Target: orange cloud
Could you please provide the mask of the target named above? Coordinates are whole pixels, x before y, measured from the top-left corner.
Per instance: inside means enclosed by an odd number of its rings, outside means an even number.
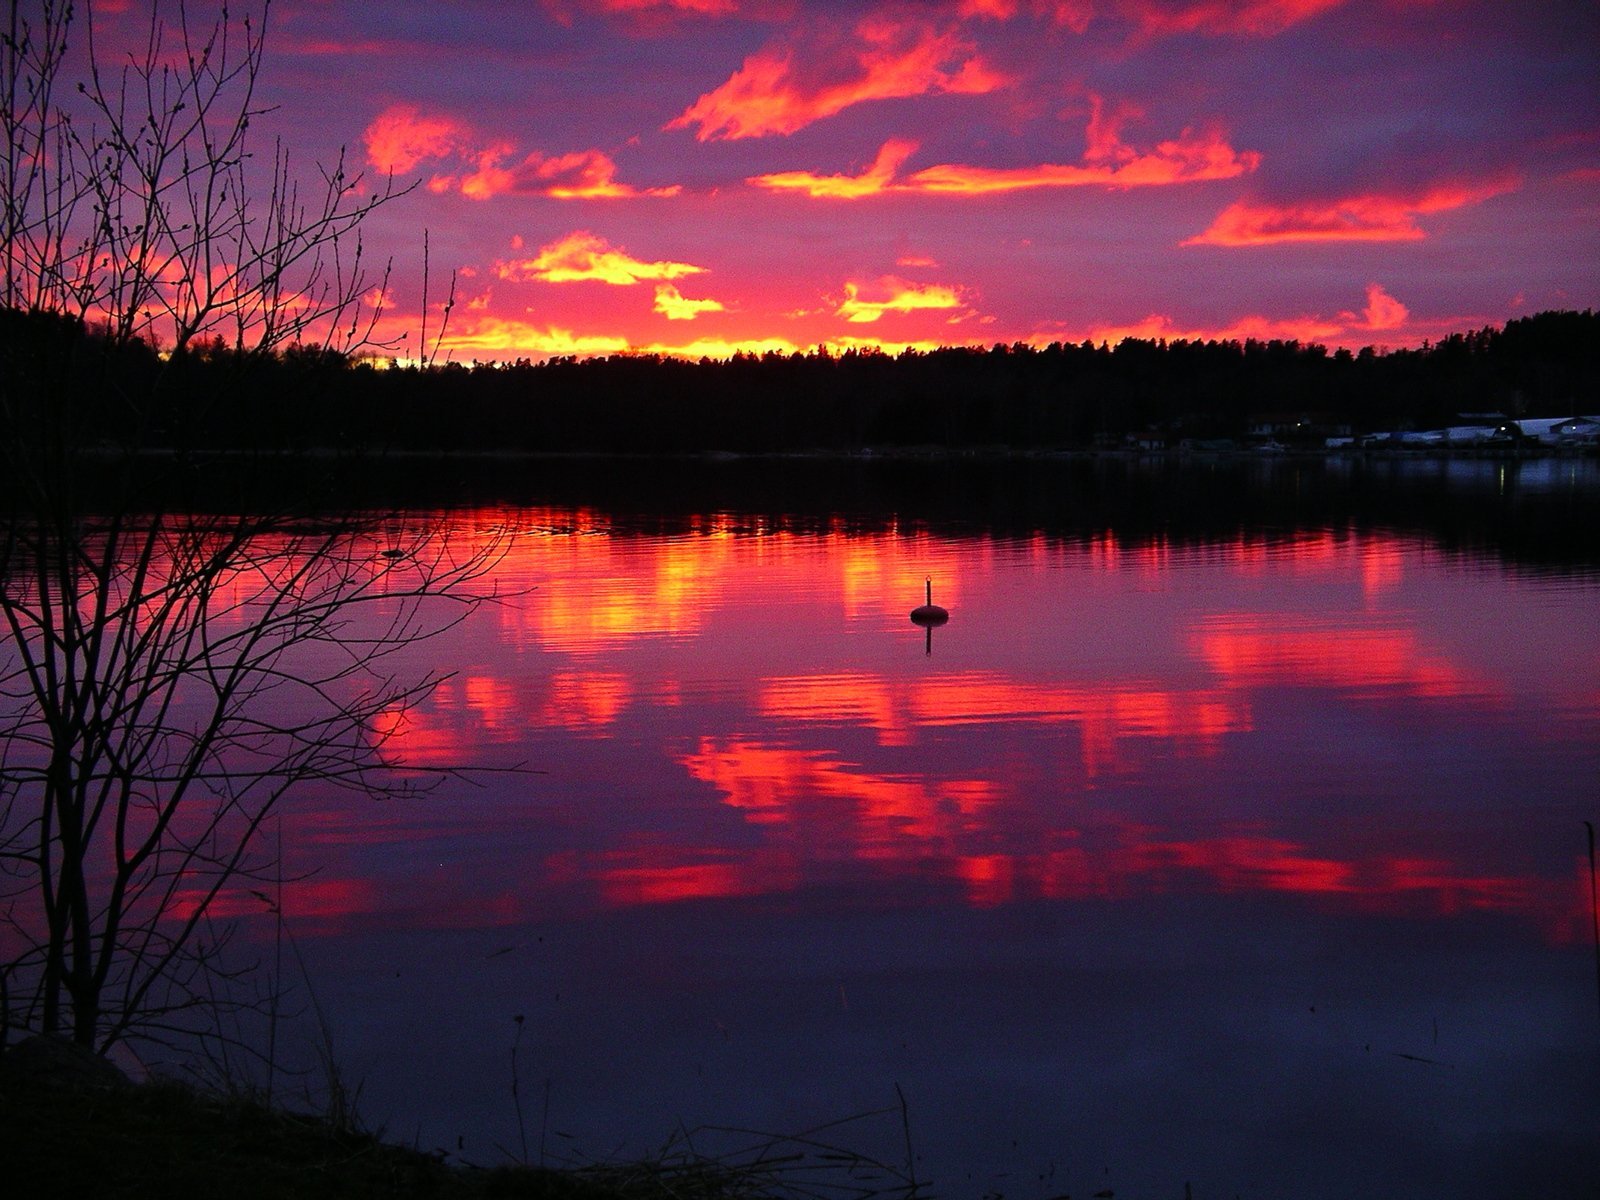
[[[1086,165],[1042,164],[1028,167],[1001,169],[947,163],[918,171],[905,182],[904,190],[972,195],[1050,187],[1097,185],[1119,188],[1166,185],[1231,178],[1255,170],[1261,158],[1257,152],[1236,152],[1217,132],[1197,136],[1186,130],[1179,138],[1159,143],[1154,150],[1112,162],[1092,162]]]
[[[1007,85],[1011,80],[990,68],[972,46],[953,29],[940,32],[928,24],[875,15],[862,20],[854,29],[856,42],[821,79],[797,66],[792,51],[775,45],[754,53],[722,86],[705,94],[664,127],[669,130],[697,126],[696,140],[733,139],[791,133],[861,102],[938,93],[985,93]]]
[[[817,175],[802,171],[791,171],[752,177],[746,181],[755,186],[777,191],[803,191],[813,198],[856,199],[891,189],[897,170],[917,148],[917,142],[892,139],[883,144],[872,164],[860,175]]]
[[[539,326],[526,322],[490,317],[479,317],[469,322],[458,321],[452,325],[445,349],[454,354],[488,360],[505,358],[567,356],[583,357],[611,355],[628,351],[630,346],[627,338],[601,334],[578,334],[571,330],[554,326]]]
[[[1234,150],[1218,130],[1197,134],[1190,130],[1141,152],[1123,142],[1119,127],[1135,111],[1125,108],[1109,110],[1100,97],[1094,95],[1085,134],[1086,150],[1079,164],[1043,164],[1013,168],[994,168],[957,164],[937,164],[895,181],[894,174],[916,148],[915,143],[897,140],[886,142],[871,166],[859,176],[817,175],[799,171],[752,177],[746,182],[771,190],[803,191],[815,198],[856,199],[887,192],[980,195],[1050,187],[1099,186],[1120,188],[1169,185],[1230,178],[1255,170],[1261,160],[1258,152]]]
[[[667,261],[647,262],[632,258],[620,250],[611,248],[605,240],[587,231],[579,230],[542,247],[538,255],[531,260],[496,264],[496,274],[502,279],[517,281],[533,279],[549,283],[596,281],[618,286],[627,286],[646,280],[667,280],[703,272],[705,268],[689,264]]]
[[[654,310],[672,320],[692,320],[703,313],[725,311],[724,305],[713,299],[693,299],[684,297],[673,284],[658,284],[655,290]]]
[[[859,286],[851,281],[844,284],[846,298],[836,310],[837,314],[854,323],[873,323],[887,312],[909,312],[921,310],[960,309],[964,304],[955,288],[939,285],[921,287],[890,277],[880,281],[877,290],[885,294],[886,298],[879,300],[861,299]]]
[[[636,341],[617,333],[579,333],[567,327],[467,313],[453,321],[442,348],[456,358],[486,361],[557,357],[603,357],[625,354],[650,354],[692,360],[725,360],[738,353],[760,356],[769,353],[788,355],[808,348],[786,338],[769,336],[699,338],[684,342]],[[635,632],[648,615],[629,610],[617,636]],[[841,352],[849,346],[842,342],[828,345],[832,352]],[[932,343],[919,348],[933,349]]]
[[[1183,245],[1249,246],[1290,242],[1342,241],[1395,241],[1420,240],[1428,235],[1414,220],[1419,215],[1456,209],[1516,189],[1521,183],[1516,177],[1504,176],[1477,183],[1441,183],[1416,193],[1358,195],[1334,200],[1281,205],[1242,200],[1223,210],[1206,231],[1185,241]]]
[[[642,189],[616,182],[616,163],[601,150],[586,150],[548,158],[537,150],[509,169],[500,164],[512,149],[503,143],[479,151],[473,158],[477,169],[463,176],[437,176],[427,184],[431,191],[459,190],[462,195],[481,201],[503,194],[543,195],[558,199],[596,199],[675,196],[681,192],[680,185]]]
[[[442,157],[454,150],[467,132],[464,126],[448,116],[424,114],[412,105],[394,105],[384,111],[367,126],[364,137],[368,161],[378,170],[386,173],[403,174],[412,170],[423,160]]]

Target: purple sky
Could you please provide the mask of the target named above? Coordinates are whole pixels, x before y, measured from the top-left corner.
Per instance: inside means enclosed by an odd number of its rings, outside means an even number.
[[[716,356],[735,350],[1200,336],[1296,337],[1343,345],[1401,345],[1538,311],[1600,305],[1600,10],[1590,0],[1512,5],[1471,0],[1021,0],[856,4],[747,0],[560,0],[512,5],[477,0],[279,0],[271,6],[262,93],[303,170],[346,147],[370,174],[418,186],[371,219],[368,248],[394,258],[389,330],[418,326],[423,230],[429,231],[433,277],[459,273],[448,343],[457,360],[650,349]],[[131,39],[147,2],[96,5],[105,33]]]

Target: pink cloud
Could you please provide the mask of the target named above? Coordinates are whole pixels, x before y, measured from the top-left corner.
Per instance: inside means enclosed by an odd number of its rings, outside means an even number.
[[[574,12],[579,11],[607,15],[618,15],[648,18],[670,18],[683,15],[698,16],[729,16],[740,12],[740,0],[544,0],[543,6],[559,24],[570,25]]]
[[[1367,304],[1361,315],[1362,323],[1366,329],[1375,331],[1396,329],[1406,324],[1410,316],[1408,308],[1392,296],[1378,283],[1370,283],[1367,289]],[[1353,314],[1341,314],[1347,319],[1354,319]]]
[[[1270,36],[1345,4],[1348,0],[1031,0],[1025,5],[1019,0],[958,0],[957,15],[964,19],[1011,20],[1022,12],[1080,34],[1095,20],[1119,21],[1132,25],[1142,37],[1160,37],[1187,34]]]
[[[1271,317],[1258,314],[1245,315],[1223,325],[1181,325],[1169,315],[1154,313],[1132,323],[1102,324],[1069,334],[1062,330],[1038,334],[1027,340],[1040,345],[1059,340],[1103,342],[1114,345],[1124,339],[1208,341],[1288,340],[1340,344],[1352,344],[1375,332],[1401,333],[1401,340],[1414,340],[1428,329],[1415,323],[1409,309],[1376,282],[1366,288],[1366,305],[1361,312],[1345,311],[1332,318],[1309,313],[1288,317]]]

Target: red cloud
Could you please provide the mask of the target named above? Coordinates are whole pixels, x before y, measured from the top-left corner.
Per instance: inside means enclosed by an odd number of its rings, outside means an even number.
[[[1282,319],[1250,314],[1222,327],[1181,327],[1169,316],[1154,313],[1132,324],[1094,326],[1084,336],[1074,335],[1068,340],[1115,344],[1125,339],[1206,341],[1293,340],[1304,342],[1346,341],[1372,332],[1402,330],[1412,322],[1409,309],[1375,282],[1366,289],[1367,305],[1360,314],[1346,310],[1333,319],[1310,314]],[[1063,338],[1061,331],[1048,335],[1039,334],[1028,340],[1040,345]]]
[[[771,190],[802,190],[814,198],[856,199],[883,192],[913,192],[976,195],[1038,188],[1095,185],[1121,188],[1164,185],[1230,178],[1256,169],[1261,156],[1253,151],[1236,152],[1217,130],[1197,134],[1189,130],[1144,152],[1123,143],[1118,129],[1131,110],[1107,110],[1099,97],[1092,97],[1092,112],[1086,131],[1086,151],[1078,164],[1042,164],[1013,168],[992,168],[959,164],[944,164],[928,167],[896,182],[894,173],[916,148],[914,143],[896,140],[885,143],[871,167],[858,176],[818,175],[798,171],[753,177],[747,182]]]
[[[1342,5],[1346,0],[1120,0],[1116,7],[1122,15],[1137,23],[1143,32],[1155,35],[1168,35],[1188,33],[1270,35]]]
[[[960,0],[956,13],[962,18],[983,17],[1003,21],[1011,19],[1016,13],[1018,6],[1018,0]]]
[[[1517,188],[1520,180],[1506,176],[1477,183],[1441,183],[1419,192],[1359,195],[1333,200],[1283,204],[1240,201],[1223,210],[1206,231],[1185,241],[1184,245],[1246,246],[1290,242],[1337,241],[1399,241],[1423,239],[1427,234],[1414,220],[1418,215],[1460,208]]]
[[[394,105],[384,111],[370,123],[364,134],[368,160],[378,170],[386,173],[403,174],[415,168],[423,160],[442,157],[456,150],[468,133],[464,126],[448,116],[424,114],[413,105]]]
[[[855,45],[844,50],[828,74],[833,78],[818,79],[796,66],[793,50],[774,45],[752,55],[722,86],[702,96],[664,128],[674,129],[698,126],[696,140],[732,139],[790,133],[861,102],[936,93],[985,93],[1009,84],[1009,79],[992,69],[954,29],[939,32],[925,22],[899,22],[885,16],[871,16],[855,26]]]
[[[680,13],[718,16],[735,14],[739,9],[738,0],[545,0],[544,6],[560,24],[570,24],[573,9],[604,14],[669,15]]]

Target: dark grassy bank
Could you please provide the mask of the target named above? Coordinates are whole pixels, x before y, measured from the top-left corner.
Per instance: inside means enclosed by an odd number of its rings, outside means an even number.
[[[702,1133],[739,1133],[741,1150],[704,1153],[687,1132],[671,1140],[654,1159],[549,1169],[511,1164],[484,1166],[454,1162],[309,1113],[269,1106],[248,1098],[210,1095],[173,1080],[131,1084],[106,1062],[62,1043],[33,1039],[0,1055],[0,1194],[8,1197],[211,1198],[234,1200],[359,1200],[363,1198],[532,1198],[536,1200],[772,1200],[835,1195],[923,1200],[932,1194],[898,1170],[831,1145],[821,1130],[784,1138],[727,1130]]]
[[[528,1197],[594,1200],[664,1194],[629,1184],[616,1172],[610,1181],[582,1174],[507,1167],[485,1170],[448,1165],[433,1155],[383,1142],[365,1133],[339,1129],[314,1116],[271,1109],[248,1101],[209,1098],[178,1084],[91,1086],[19,1077],[0,1071],[0,1190],[13,1197],[226,1197],[230,1200],[372,1197]]]

